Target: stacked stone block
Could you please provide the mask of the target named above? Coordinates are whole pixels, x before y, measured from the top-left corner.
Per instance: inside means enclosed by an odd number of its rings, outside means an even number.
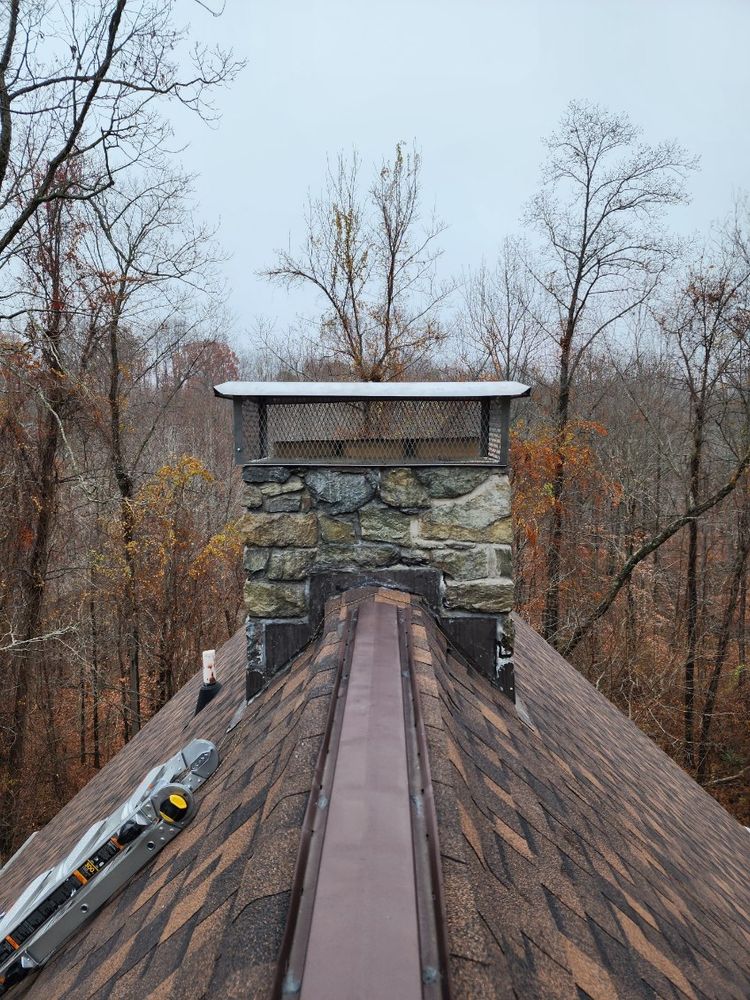
[[[441,616],[492,615],[498,618],[498,645],[506,660],[511,654],[512,639],[508,619],[513,600],[510,497],[507,469],[463,466],[373,468],[362,470],[251,465],[243,467],[246,512],[241,522],[245,540],[245,602],[248,618],[249,664],[263,670],[265,622],[306,622],[309,611],[310,575],[325,571],[362,572],[397,569],[430,568],[440,572],[440,606],[434,610]]]

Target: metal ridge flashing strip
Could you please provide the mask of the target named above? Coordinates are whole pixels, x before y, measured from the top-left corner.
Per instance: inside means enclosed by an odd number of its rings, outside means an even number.
[[[306,807],[291,894],[290,906],[279,956],[273,997],[293,997],[298,995],[306,956],[313,908],[328,814],[328,808],[335,771],[356,625],[358,613],[355,609],[350,611],[344,623],[339,655],[323,740],[316,766],[313,785]]]
[[[391,602],[371,600],[347,617],[327,726],[304,821],[288,919],[277,968],[274,997],[308,1000],[340,1000],[355,995],[365,1000],[387,995],[406,1000],[450,1000],[438,839],[425,733],[411,658],[408,619]]]
[[[424,1000],[450,1000],[451,994],[442,874],[437,817],[429,761],[429,751],[414,663],[412,644],[412,608],[407,606],[398,610],[399,635],[404,693],[404,709],[407,740],[407,763],[409,775],[412,831]]]

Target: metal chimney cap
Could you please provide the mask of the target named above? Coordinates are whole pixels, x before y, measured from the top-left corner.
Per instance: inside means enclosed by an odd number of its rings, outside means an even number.
[[[213,387],[215,395],[222,398],[249,400],[309,401],[362,400],[368,399],[379,400],[443,399],[458,400],[519,398],[530,395],[531,387],[515,381],[449,382],[271,382],[231,381]]]

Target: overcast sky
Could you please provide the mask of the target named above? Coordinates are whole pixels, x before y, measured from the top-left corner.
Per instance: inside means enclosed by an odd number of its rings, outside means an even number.
[[[322,188],[327,157],[356,145],[367,168],[391,153],[397,141],[415,142],[423,155],[423,202],[445,221],[443,272],[456,274],[495,254],[504,236],[517,232],[524,203],[536,189],[543,152],[540,139],[554,129],[569,99],[587,99],[628,114],[651,142],[674,137],[701,158],[701,171],[691,182],[692,204],[674,211],[671,225],[683,232],[703,230],[728,211],[736,193],[750,189],[750,130],[748,126],[750,7],[748,0],[354,0],[227,0],[224,16],[215,20],[191,0],[181,0],[181,12],[191,18],[194,35],[232,48],[248,65],[231,89],[217,96],[222,118],[213,131],[180,116],[176,124],[179,141],[189,142],[184,166],[197,173],[197,197],[204,220],[218,224],[220,240],[231,258],[225,266],[237,336],[252,328],[255,316],[264,315],[283,329],[297,312],[316,312],[314,297],[273,288],[254,273],[273,261],[273,249],[300,240],[306,194]]]

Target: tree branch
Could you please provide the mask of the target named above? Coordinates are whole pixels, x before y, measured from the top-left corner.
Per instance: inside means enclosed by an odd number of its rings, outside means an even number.
[[[704,501],[691,507],[684,513],[670,522],[667,526],[636,550],[625,563],[612,582],[609,590],[606,595],[588,616],[575,629],[571,636],[561,650],[562,656],[569,657],[594,624],[606,613],[638,564],[686,525],[714,507],[733,491],[743,474],[750,465],[750,449],[748,449],[730,478],[721,488]]]

